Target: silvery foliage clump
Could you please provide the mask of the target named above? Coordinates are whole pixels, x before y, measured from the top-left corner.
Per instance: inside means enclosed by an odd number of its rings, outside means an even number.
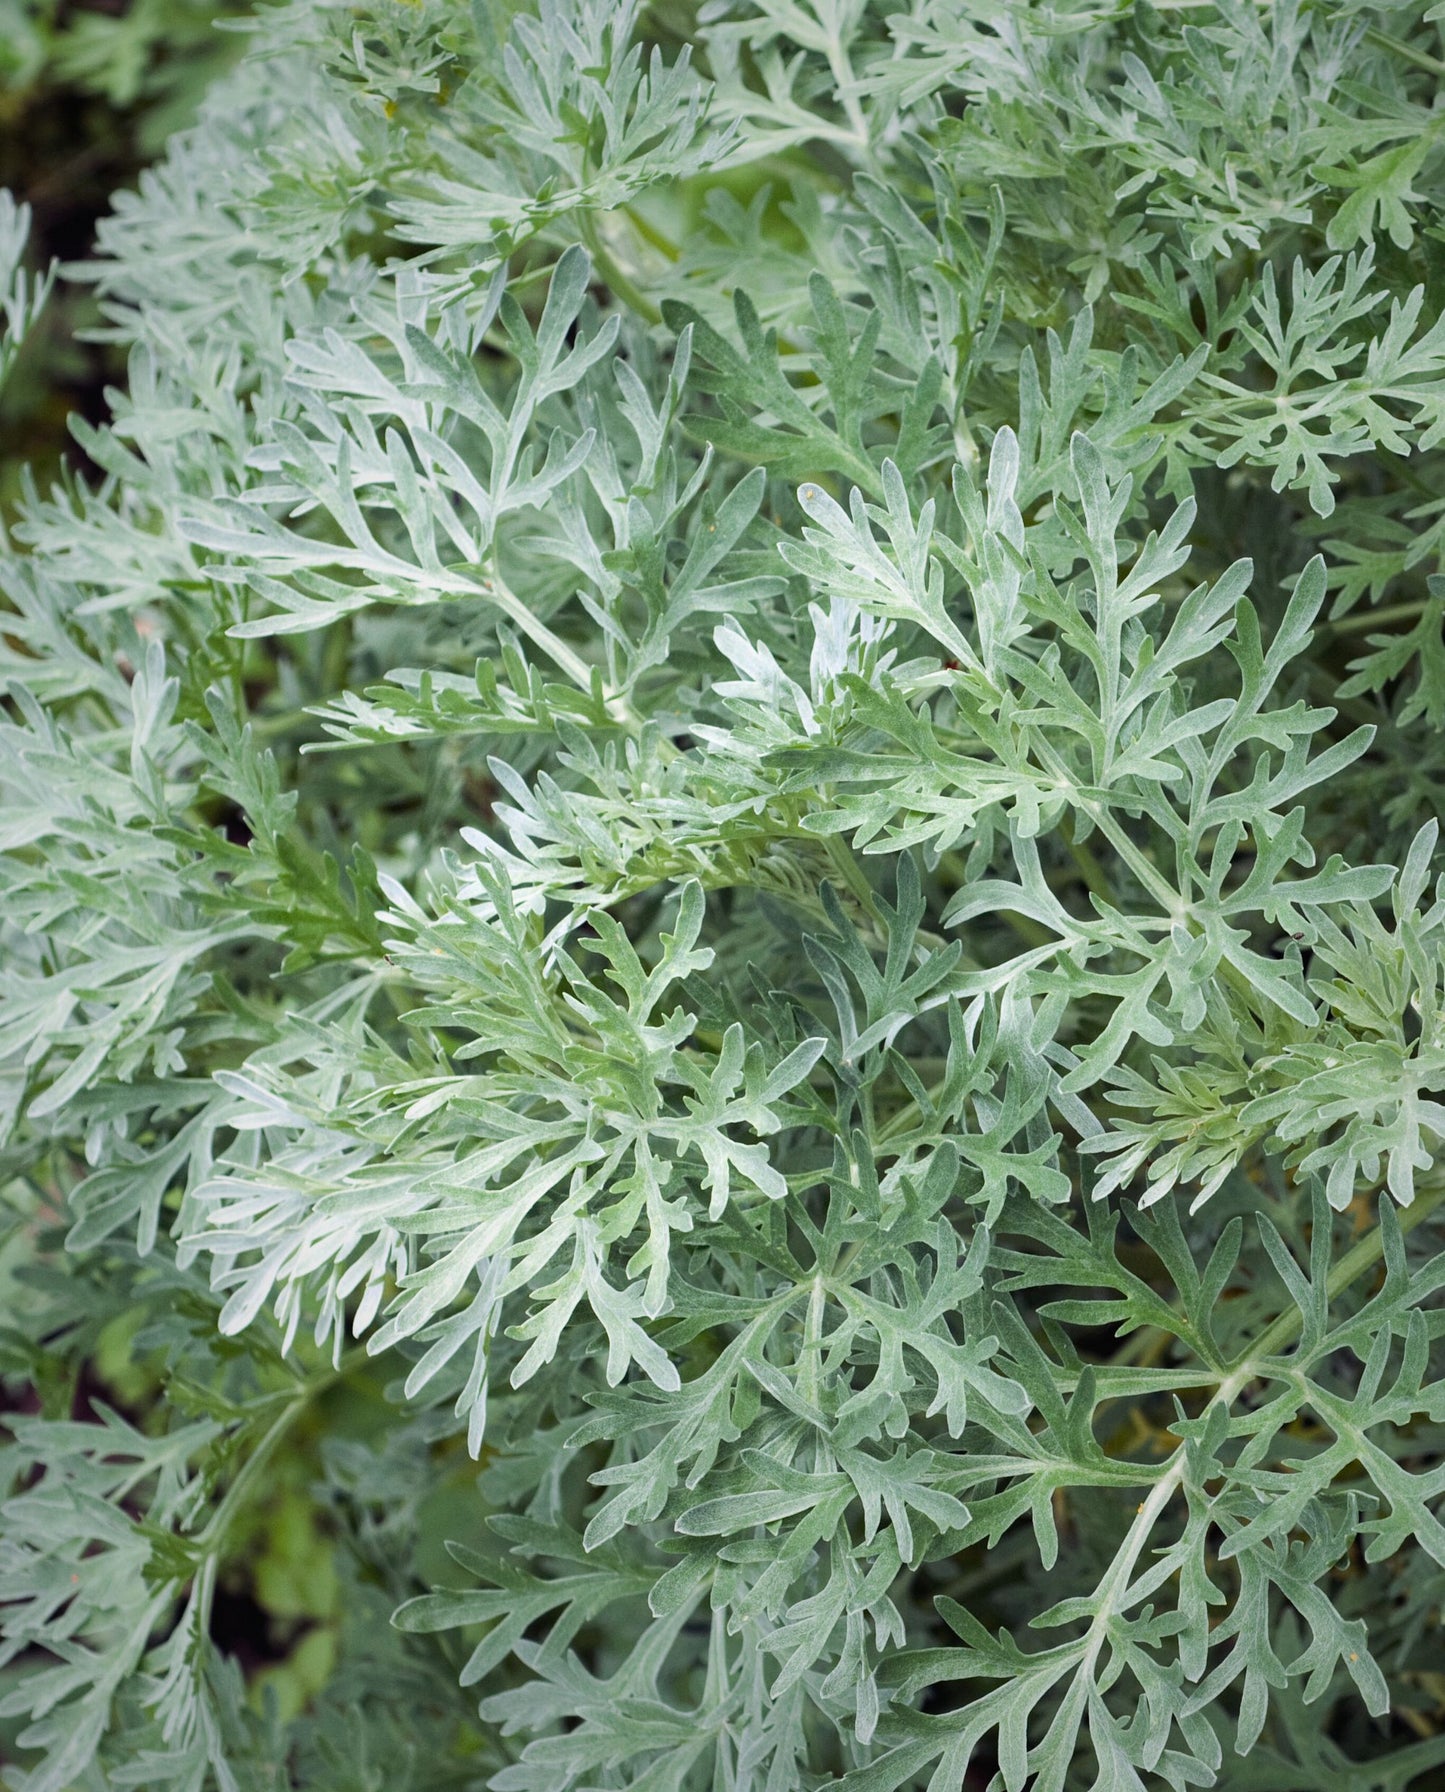
[[[0,1092],[7,1214],[0,1714],[17,1721],[16,1788],[496,1787],[498,1792],[1425,1787],[1442,1771],[1445,906],[1434,816],[1445,777],[1445,293],[1441,7],[1349,3],[724,0],[684,3],[294,0],[258,12],[246,59],[103,224],[84,281],[129,369],[105,427],[74,426],[87,470],[26,498],[2,560]],[[336,1666],[309,1708],[288,1721],[213,1639],[215,1603],[275,1464],[301,1449],[349,1568]],[[103,1328],[119,1323],[158,1393],[137,1411],[76,1393]],[[0,219],[7,357],[34,310],[11,209]]]

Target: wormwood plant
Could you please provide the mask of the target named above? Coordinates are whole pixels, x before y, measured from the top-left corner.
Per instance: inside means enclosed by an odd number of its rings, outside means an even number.
[[[0,1043],[6,1245],[0,1693],[14,1792],[112,1788],[714,1792],[1426,1788],[1444,1785],[1445,907],[1434,815],[1445,774],[1445,365],[1441,7],[1296,0],[705,0],[705,5],[294,0],[259,14],[245,61],[102,227],[87,281],[130,365],[107,427],[75,429],[100,478],[28,493],[3,559]],[[5,365],[43,290],[19,270],[23,217],[3,213]]]

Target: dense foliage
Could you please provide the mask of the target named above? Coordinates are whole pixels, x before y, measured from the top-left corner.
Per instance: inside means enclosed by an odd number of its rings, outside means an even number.
[[[1445,898],[1434,816],[1445,777],[1444,7],[1291,0],[708,0],[638,11],[619,0],[292,0],[258,13],[243,57],[70,269],[129,368],[104,425],[74,425],[88,471],[27,493],[0,561],[3,1186],[0,1735],[14,1792],[112,1788],[710,1792],[1140,1792],[1144,1787],[1406,1792],[1445,1785],[1445,1208]],[[5,370],[45,298],[14,205],[0,214]]]
[[[97,215],[109,209],[110,196],[159,151],[172,131],[191,122],[213,78],[235,58],[245,40],[218,27],[239,0],[0,0],[0,185],[21,196],[30,214],[29,253],[36,264],[81,257],[88,251]],[[27,463],[48,483],[68,446],[66,417],[75,410],[97,422],[105,413],[105,387],[125,375],[120,347],[92,341],[87,333],[95,321],[93,294],[81,284],[59,285],[29,334],[25,355],[0,384],[0,508],[13,505]]]

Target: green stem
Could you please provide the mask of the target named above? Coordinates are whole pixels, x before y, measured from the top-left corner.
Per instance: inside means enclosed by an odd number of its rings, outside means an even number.
[[[847,841],[840,834],[828,835],[826,843],[828,858],[838,872],[844,884],[879,930],[884,931],[884,922],[877,905],[875,894]]]
[[[1181,896],[1126,833],[1104,802],[1085,797],[1078,787],[1066,763],[1047,741],[1040,738],[1035,747],[1040,766],[1055,777],[1059,789],[1075,807],[1083,809],[1135,875],[1142,887],[1150,893],[1168,915],[1178,915]],[[1100,873],[1100,880],[1107,894],[1109,890]]]
[[[1091,1675],[1116,1618],[1127,1608],[1134,1571],[1148,1544],[1154,1527],[1183,1483],[1188,1447],[1181,1443],[1142,1503],[1120,1550],[1098,1588],[1095,1600],[1095,1615],[1083,1640],[1079,1672],[1086,1678]],[[1259,1360],[1270,1355],[1295,1336],[1304,1321],[1299,1309],[1292,1307],[1277,1318],[1220,1380],[1208,1407],[1231,1404],[1255,1376]],[[1327,1280],[1331,1296],[1341,1292],[1369,1269],[1383,1254],[1383,1239],[1378,1224],[1371,1234],[1359,1241],[1337,1264]],[[1416,1200],[1400,1223],[1417,1225],[1445,1199],[1444,1187]]]
[[[1419,617],[1427,608],[1429,599],[1399,603],[1381,608],[1358,612],[1320,626],[1318,633],[1324,636],[1333,636],[1361,631],[1374,627]]]
[[[1328,1275],[1326,1287],[1330,1301],[1349,1287],[1378,1262],[1383,1254],[1385,1238],[1379,1222],[1340,1258]],[[1233,1373],[1248,1363],[1273,1354],[1297,1334],[1303,1322],[1303,1316],[1297,1307],[1292,1306],[1274,1320],[1232,1367]],[[1425,1221],[1445,1203],[1445,1183],[1438,1188],[1420,1193],[1413,1202],[1399,1212],[1398,1223],[1401,1233],[1407,1233]]]
[[[603,241],[592,220],[589,216],[583,224],[582,232],[588,251],[609,289],[651,328],[663,322],[661,310],[622,267]]]
[[[1200,1385],[1233,1372],[1288,1343],[1303,1321],[1298,1310],[1292,1307],[1277,1317],[1235,1362],[1222,1370],[1217,1367],[1200,1374]],[[1380,1258],[1383,1248],[1383,1235],[1378,1225],[1343,1255],[1328,1276],[1327,1289],[1331,1299],[1344,1290]],[[1152,1324],[1133,1333],[1122,1351],[1112,1361],[1122,1363],[1154,1357],[1170,1341],[1183,1335],[1181,1330],[1170,1331]],[[1399,1216],[1401,1233],[1409,1233],[1445,1201],[1445,1184],[1438,1190],[1423,1194]],[[1178,1313],[1181,1329],[1187,1323],[1182,1312]]]
[[[682,252],[680,246],[667,236],[638,209],[631,206],[623,206],[622,213],[645,242],[672,263],[679,262]]]
[[[856,91],[856,78],[841,41],[836,35],[830,34],[827,41],[826,55],[838,97],[848,121],[850,133],[857,147],[866,152],[869,146],[869,132]]]
[[[1067,842],[1069,852],[1088,890],[1110,904],[1115,901],[1115,894],[1096,857],[1086,843],[1075,838],[1075,829],[1071,810],[1069,832]]]
[[[359,1346],[343,1355],[336,1367],[302,1386],[296,1394],[288,1399],[250,1454],[206,1524],[193,1540],[199,1549],[214,1553],[265,1467],[294,1424],[313,1401],[343,1379],[367,1354],[365,1346]]]
[[[1445,76],[1445,62],[1425,52],[1418,50],[1375,28],[1367,28],[1364,34],[1365,41],[1384,49],[1419,68],[1438,76]]]
[[[521,597],[509,587],[493,560],[482,571],[481,589],[512,623],[537,646],[542,648],[568,677],[584,691],[592,690],[593,668],[570,646],[552,631],[548,625],[535,616]],[[625,726],[639,726],[639,719],[621,694],[613,692],[605,697],[606,706],[613,719]]]

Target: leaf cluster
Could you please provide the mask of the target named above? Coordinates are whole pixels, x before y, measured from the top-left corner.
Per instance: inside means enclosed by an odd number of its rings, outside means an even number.
[[[1439,1631],[1445,1587],[1445,895],[1437,833],[1445,715],[1445,346],[1438,8],[1344,4],[1026,5],[996,0],[713,0],[691,3],[285,0],[258,13],[243,57],[109,216],[77,269],[127,378],[77,438],[94,473],[31,481],[1,555],[0,1378],[0,1746],[14,1790],[494,1787],[507,1792],[1137,1792],[1210,1786],[1426,1791],[1445,1770]],[[0,374],[50,291],[21,271],[26,213],[0,208]]]

